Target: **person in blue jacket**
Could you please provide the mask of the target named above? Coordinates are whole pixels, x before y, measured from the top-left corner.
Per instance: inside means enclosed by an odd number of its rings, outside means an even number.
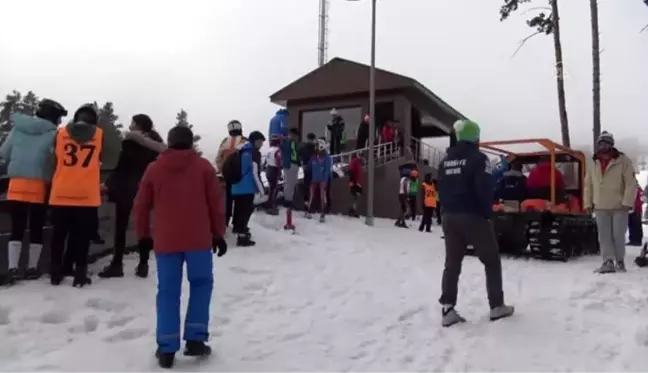
[[[234,201],[233,224],[233,231],[237,236],[237,246],[254,246],[256,242],[251,240],[251,236],[248,225],[251,216],[254,210],[254,202],[256,194],[263,195],[265,190],[261,181],[260,175],[261,165],[261,156],[260,149],[265,141],[265,137],[260,131],[253,131],[248,137],[248,142],[243,145],[239,151],[240,153],[241,173],[242,179],[237,183],[232,185],[231,192]]]
[[[485,268],[486,278],[486,286],[490,308],[490,319],[495,320],[513,315],[514,308],[505,304],[502,283],[502,269],[497,241],[491,220],[494,185],[490,162],[487,156],[479,150],[480,127],[470,120],[459,120],[454,125],[457,141],[456,145],[449,148],[446,155],[440,164],[438,174],[438,191],[443,209],[442,226],[445,239],[445,266],[442,279],[442,294],[439,300],[442,306],[442,326],[447,327],[466,320],[454,309],[457,301],[458,285],[464,256],[468,245],[472,246]]]
[[[276,113],[271,119],[269,124],[269,128],[268,135],[270,139],[277,138],[284,138],[288,136],[288,129],[289,131],[288,122],[288,109],[279,109]]]
[[[309,207],[306,217],[310,218],[313,211],[313,201],[317,191],[319,192],[320,204],[320,221],[325,221],[326,207],[328,202],[327,197],[327,190],[329,182],[332,177],[332,161],[331,157],[327,151],[327,147],[326,142],[320,139],[317,144],[317,151],[310,161],[310,168],[312,173],[310,187],[310,196]]]

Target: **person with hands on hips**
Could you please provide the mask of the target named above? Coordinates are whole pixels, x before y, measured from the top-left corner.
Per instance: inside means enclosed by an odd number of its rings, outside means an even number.
[[[225,231],[224,192],[217,178],[216,171],[209,161],[199,156],[193,148],[193,133],[189,128],[176,126],[168,132],[168,150],[162,152],[157,160],[149,165],[142,178],[134,204],[134,219],[140,250],[153,250],[156,256],[158,284],[156,303],[157,323],[156,337],[157,341],[156,355],[160,366],[164,368],[172,368],[176,352],[180,349],[180,303],[184,264],[186,263],[190,292],[183,338],[186,342],[184,356],[205,356],[211,354],[211,348],[205,344],[209,336],[210,307],[213,284],[213,252],[219,257],[227,253],[227,245],[223,239]],[[156,224],[151,228],[152,219]]]
[[[634,204],[637,183],[634,174],[634,166],[629,157],[615,148],[614,136],[610,133],[603,130],[597,141],[597,149],[593,157],[593,161],[587,168],[584,186],[584,209],[589,212],[594,212],[603,264],[594,272],[601,273],[626,272],[625,260],[625,236],[628,220],[628,215]]]

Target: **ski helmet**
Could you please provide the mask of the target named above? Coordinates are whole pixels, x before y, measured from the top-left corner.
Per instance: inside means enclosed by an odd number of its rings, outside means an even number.
[[[40,101],[36,113],[37,117],[47,120],[57,125],[60,123],[62,117],[68,116],[67,110],[59,103],[53,100],[49,99],[44,99]]]
[[[87,124],[96,125],[98,122],[98,115],[97,110],[95,105],[89,103],[81,106],[75,113],[73,118],[73,122],[83,122]]]

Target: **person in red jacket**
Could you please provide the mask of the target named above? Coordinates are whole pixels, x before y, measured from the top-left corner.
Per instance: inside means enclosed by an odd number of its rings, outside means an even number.
[[[541,160],[530,172],[527,178],[526,185],[528,196],[532,198],[548,199],[550,198],[551,178],[551,163],[546,160]],[[565,183],[562,173],[556,168],[554,171],[556,196],[557,200],[560,200],[564,192]]]
[[[349,183],[350,193],[352,197],[352,206],[349,211],[349,215],[353,217],[359,217],[359,214],[357,212],[357,202],[359,198],[363,193],[362,184],[362,161],[360,157],[356,154],[354,154],[349,164],[348,171],[349,179]]]
[[[140,250],[154,249],[157,265],[158,289],[156,302],[157,320],[156,338],[158,347],[156,354],[160,367],[169,368],[173,365],[175,354],[180,348],[180,303],[184,264],[186,263],[190,292],[185,322],[184,339],[186,343],[184,354],[188,356],[205,356],[211,354],[211,348],[206,343],[209,333],[210,307],[213,284],[212,264],[212,250],[220,257],[226,253],[228,244],[224,241],[225,221],[223,200],[224,192],[218,180],[215,169],[208,161],[197,154],[193,147],[193,132],[187,127],[176,126],[168,132],[168,149],[159,156],[158,160],[149,165],[142,178],[134,204],[134,219]]]
[[[393,142],[394,138],[394,127],[392,121],[388,122],[382,127],[381,132],[381,143],[388,143]]]

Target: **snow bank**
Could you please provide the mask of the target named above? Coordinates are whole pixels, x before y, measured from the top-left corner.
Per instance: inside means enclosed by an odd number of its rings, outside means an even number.
[[[361,221],[332,216],[326,224],[296,218],[297,236],[281,231],[279,218],[256,214],[250,227],[259,244],[252,248],[232,248],[228,255],[215,261],[215,286],[211,311],[211,343],[216,354],[202,362],[180,357],[176,371],[641,371],[648,365],[648,271],[631,267],[629,273],[602,276],[591,273],[599,259],[584,258],[567,263],[503,259],[506,299],[518,307],[515,317],[489,323],[482,266],[476,258],[466,257],[461,281],[459,308],[470,322],[448,329],[441,328],[438,300],[444,252],[438,226],[432,234],[394,228],[391,221],[378,220],[375,228],[366,227]],[[2,371],[158,371],[153,354],[155,347],[155,267],[146,281],[133,277],[134,258],[127,258],[127,278],[96,281],[92,288],[73,289],[69,282],[55,289],[44,280],[0,290],[0,366]],[[185,283],[183,312],[188,290]]]

